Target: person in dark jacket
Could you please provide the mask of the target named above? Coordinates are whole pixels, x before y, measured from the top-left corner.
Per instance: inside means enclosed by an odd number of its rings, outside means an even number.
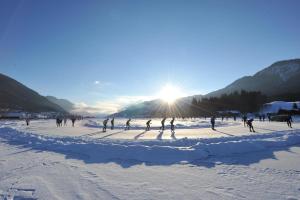
[[[109,118],[108,118],[104,120],[103,123],[103,132],[106,132],[107,126],[107,125]]]
[[[175,119],[174,116],[170,122],[171,126],[171,132],[174,132],[175,128],[174,123]]]
[[[288,115],[287,119],[287,123],[288,127],[292,128],[292,120],[293,122],[292,117],[291,115]]]
[[[165,128],[165,123],[166,117],[164,117],[161,122],[161,127],[160,128],[163,132]]]
[[[114,116],[111,121],[111,130],[115,129],[114,128]]]
[[[150,129],[150,125],[152,120],[151,119],[147,121],[146,124],[146,131],[149,131]]]
[[[248,121],[247,119],[247,126],[249,127],[250,131],[251,132],[255,132],[254,128],[252,123],[253,123],[254,120],[253,119],[249,119]]]
[[[212,116],[210,120],[211,122],[211,126],[212,130],[215,130],[215,116]]]
[[[125,130],[130,130],[130,125],[131,119],[128,119],[126,123]]]

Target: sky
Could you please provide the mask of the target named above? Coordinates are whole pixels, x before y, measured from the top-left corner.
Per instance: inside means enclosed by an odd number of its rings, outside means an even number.
[[[179,88],[183,95],[204,94],[224,87],[240,77],[253,74],[279,60],[300,58],[300,0],[253,0],[249,1],[235,0],[94,0],[0,0],[0,72],[13,78],[42,94],[68,99],[82,107],[99,109],[99,112],[113,112],[133,102],[156,98],[165,84],[172,84]]]

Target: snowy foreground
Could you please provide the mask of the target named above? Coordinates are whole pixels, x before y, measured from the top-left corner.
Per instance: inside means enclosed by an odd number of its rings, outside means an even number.
[[[216,132],[210,129],[208,121],[203,120],[185,121],[178,121],[176,125],[176,132],[172,134],[169,129],[163,132],[158,131],[159,121],[153,121],[154,129],[148,132],[143,131],[144,120],[133,121],[133,130],[125,131],[122,126],[123,122],[116,123],[116,130],[108,130],[105,134],[101,130],[101,121],[93,120],[86,120],[78,122],[75,127],[64,127],[56,128],[53,119],[44,121],[32,121],[30,126],[26,127],[24,122],[16,121],[0,121],[0,199],[24,199],[28,200],[39,199],[165,199],[300,199],[300,122],[293,124],[293,129],[288,129],[286,123],[276,122],[253,122],[257,133],[252,133],[239,121],[231,121],[217,122]]]

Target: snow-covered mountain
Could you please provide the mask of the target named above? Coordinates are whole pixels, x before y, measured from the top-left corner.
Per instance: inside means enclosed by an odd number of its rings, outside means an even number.
[[[237,91],[243,90],[250,91],[260,91],[265,94],[270,96],[271,95],[278,95],[286,93],[295,93],[300,92],[300,59],[293,59],[291,60],[279,61],[264,69],[258,72],[252,76],[246,76],[239,79],[224,88],[207,94],[207,97],[215,96],[219,96],[223,94],[228,94]]]

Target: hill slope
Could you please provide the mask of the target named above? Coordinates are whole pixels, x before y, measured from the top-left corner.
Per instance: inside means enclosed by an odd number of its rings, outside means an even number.
[[[7,76],[0,73],[0,109],[20,110],[34,112],[52,111],[59,112],[65,112],[65,110],[59,106],[51,102],[45,97],[40,95],[36,92],[15,80]]]
[[[46,97],[49,101],[58,105],[65,110],[69,112],[72,112],[70,111],[74,110],[74,104],[68,100],[64,99],[59,99],[53,96],[46,96]]]
[[[285,93],[296,93],[300,92],[300,59],[289,60],[281,61],[277,62],[266,68],[258,72],[252,76],[246,76],[239,79],[224,88],[207,94],[206,97],[219,96],[223,94],[228,94],[233,92],[242,90],[251,91],[260,91],[264,94],[269,96],[274,95],[279,95]]]

